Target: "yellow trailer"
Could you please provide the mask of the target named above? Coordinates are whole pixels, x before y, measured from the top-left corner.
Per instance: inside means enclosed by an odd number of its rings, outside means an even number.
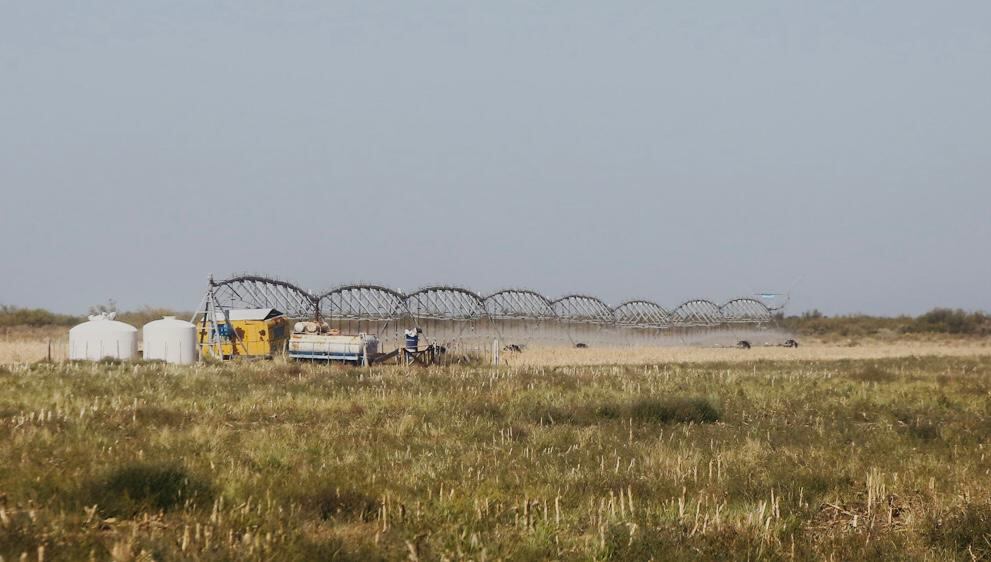
[[[198,321],[198,339],[202,357],[212,357],[224,359],[239,357],[272,357],[285,351],[290,335],[289,322],[283,314],[275,309],[233,309],[226,312],[231,324],[228,328],[224,315],[216,313],[217,337],[210,338],[212,327],[210,321]],[[222,342],[211,344],[211,340]]]

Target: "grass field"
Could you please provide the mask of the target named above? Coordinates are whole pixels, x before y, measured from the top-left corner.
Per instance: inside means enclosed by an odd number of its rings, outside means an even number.
[[[986,457],[991,431],[991,357],[977,356],[825,361],[742,361],[654,365],[354,370],[272,363],[181,368],[150,364],[41,364],[0,367],[0,553],[5,560],[102,559],[129,560],[499,559],[674,560],[714,559],[953,560],[991,559],[991,460]]]
[[[795,361],[799,362],[853,360],[869,360],[914,357],[966,357],[991,355],[991,338],[957,338],[916,340],[904,339],[887,342],[869,341],[847,344],[818,342],[804,343],[798,348],[768,347],[754,347],[747,350],[730,347],[721,348],[697,346],[645,347],[599,347],[584,349],[560,347],[530,347],[522,354],[502,353],[502,361],[512,366],[625,365],[644,365],[664,363],[690,363],[776,361]]]
[[[521,354],[502,352],[501,363],[506,366],[552,366],[620,364],[637,365],[677,362],[688,363],[700,363],[724,361],[736,362],[769,361],[809,361],[853,359],[879,359],[920,356],[965,357],[991,354],[991,338],[930,336],[922,338],[905,337],[882,341],[870,339],[842,341],[803,340],[800,348],[764,347],[756,346],[748,351],[732,347],[692,346],[597,346],[586,349],[576,349],[572,347],[531,345]],[[68,359],[68,340],[64,329],[46,329],[20,330],[0,335],[0,365],[15,364],[45,360],[50,355],[56,362]]]

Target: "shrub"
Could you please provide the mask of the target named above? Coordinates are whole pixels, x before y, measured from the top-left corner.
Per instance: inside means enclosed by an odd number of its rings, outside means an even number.
[[[809,311],[797,316],[777,316],[776,321],[784,328],[808,336],[870,337],[885,334],[941,334],[979,336],[991,335],[991,315],[981,312],[968,312],[958,309],[937,308],[914,318],[909,316],[885,317],[862,315],[827,316],[817,310]]]
[[[959,309],[936,308],[914,319],[905,331],[911,333],[941,333],[959,335],[968,335],[983,336],[991,334],[991,316],[980,312],[968,313]]]
[[[55,313],[39,308],[22,308],[4,305],[0,305],[0,327],[4,328],[21,327],[48,327],[52,326],[65,327],[73,326],[87,320],[82,316]],[[169,315],[181,318],[187,318],[192,315],[188,313],[179,313],[163,308],[144,307],[138,310],[118,313],[117,319],[124,322],[140,327],[149,322]],[[102,305],[89,308],[90,313],[108,312],[115,311],[114,306]]]
[[[32,309],[15,307],[3,305],[0,308],[0,327],[11,327],[28,326],[32,327],[51,326],[71,326],[82,321],[82,318],[70,315],[56,314],[43,309]]]
[[[880,317],[864,315],[849,315],[829,317],[816,310],[797,316],[779,317],[778,321],[783,328],[793,331],[801,335],[814,336],[868,337],[878,335],[882,333],[897,333],[902,332],[912,319],[906,316],[892,317]]]

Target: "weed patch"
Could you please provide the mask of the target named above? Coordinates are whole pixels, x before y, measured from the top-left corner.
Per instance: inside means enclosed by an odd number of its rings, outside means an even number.
[[[668,424],[677,423],[711,423],[719,420],[720,414],[718,408],[707,399],[695,397],[682,398],[677,397],[660,399],[645,398],[628,402],[612,401],[595,401],[581,404],[568,408],[559,407],[538,409],[534,413],[534,417],[554,423],[567,423],[586,426],[609,421],[633,420],[648,423]]]
[[[889,371],[873,364],[850,373],[847,377],[852,380],[869,383],[889,383],[896,380],[897,376]]]
[[[712,423],[720,420],[720,413],[717,407],[705,398],[668,398],[664,399],[642,399],[635,402],[630,406],[630,417],[636,420],[659,423]]]
[[[318,514],[322,520],[335,519],[369,521],[377,517],[381,506],[377,499],[353,489],[323,486],[311,492],[304,493],[298,496],[298,500],[303,507]]]
[[[159,465],[147,463],[126,465],[112,470],[102,477],[88,484],[83,491],[86,505],[97,505],[102,514],[128,517],[144,511],[170,511],[180,507],[208,504],[213,500],[214,492],[209,484],[192,476],[182,468],[171,464]]]
[[[930,518],[926,535],[933,546],[940,546],[961,554],[967,554],[975,560],[982,560],[991,559],[991,504],[969,504],[950,512],[940,515],[936,515]]]

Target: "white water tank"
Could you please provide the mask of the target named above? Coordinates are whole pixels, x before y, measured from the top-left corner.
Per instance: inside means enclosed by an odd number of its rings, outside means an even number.
[[[176,319],[174,316],[166,316],[162,319],[150,322],[143,327],[143,336],[144,356],[145,360],[163,360],[169,363],[180,364],[193,364],[197,358],[196,329],[192,323]]]
[[[138,357],[137,329],[131,325],[114,320],[115,313],[91,315],[88,321],[69,330],[69,359],[74,360],[98,360],[109,358],[125,360]]]

